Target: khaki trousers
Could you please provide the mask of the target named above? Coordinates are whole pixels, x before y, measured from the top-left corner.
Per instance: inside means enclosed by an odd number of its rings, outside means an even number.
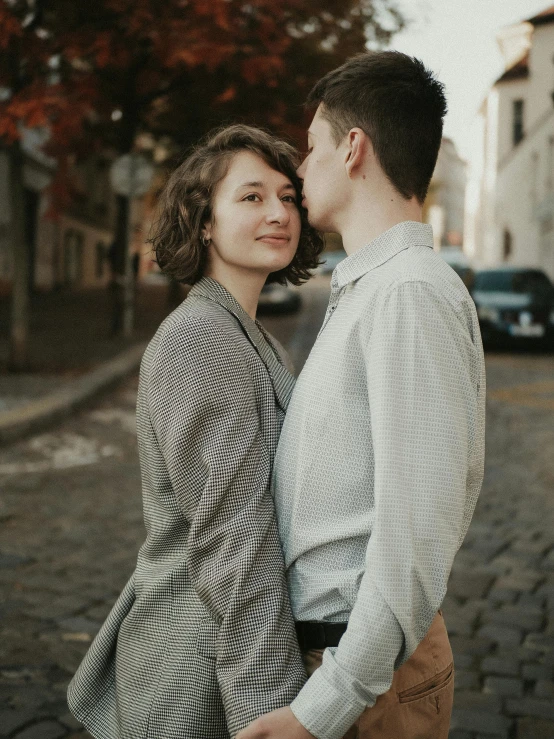
[[[366,709],[343,739],[447,739],[453,702],[454,684],[453,657],[442,614],[439,610],[426,636],[409,659],[395,672],[391,688],[384,694],[379,696],[374,706]],[[302,655],[309,676],[321,665],[323,650],[309,650]]]

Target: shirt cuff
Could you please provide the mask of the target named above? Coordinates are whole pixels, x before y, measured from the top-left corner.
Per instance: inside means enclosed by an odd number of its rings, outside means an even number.
[[[355,722],[368,705],[360,700],[352,701],[347,698],[325,679],[321,669],[317,669],[309,679],[289,707],[297,719],[304,727],[318,739],[341,739],[348,730]]]

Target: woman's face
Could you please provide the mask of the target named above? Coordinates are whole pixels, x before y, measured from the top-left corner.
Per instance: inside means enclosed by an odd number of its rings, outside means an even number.
[[[284,174],[273,169],[260,157],[248,151],[241,151],[234,156],[225,177],[217,186],[214,197],[212,222],[205,225],[205,235],[212,240],[208,247],[209,268],[207,274],[231,272],[246,276],[255,274],[265,280],[269,273],[278,271],[289,265],[297,250],[301,229],[301,221],[295,189],[291,182]]]

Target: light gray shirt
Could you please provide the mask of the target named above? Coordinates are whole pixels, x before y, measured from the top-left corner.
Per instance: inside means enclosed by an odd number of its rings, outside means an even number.
[[[326,649],[322,663],[290,706],[301,723],[319,739],[340,739],[366,708],[391,686],[393,671],[409,657],[426,634],[443,599],[453,560],[467,530],[482,483],[484,456],[485,379],[483,354],[477,315],[471,297],[455,272],[434,252],[431,226],[403,221],[341,262],[333,273],[330,301],[323,326],[293,392],[276,454],[272,482],[295,620],[349,622],[338,647]]]

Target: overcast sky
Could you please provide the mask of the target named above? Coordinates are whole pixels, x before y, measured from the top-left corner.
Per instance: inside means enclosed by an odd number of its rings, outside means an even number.
[[[503,27],[531,17],[554,4],[554,0],[436,0],[397,0],[397,4],[406,16],[412,20],[408,28],[393,38],[391,47],[422,59],[427,66],[432,69],[446,86],[449,108],[449,112],[445,121],[445,134],[453,139],[461,156],[469,161],[478,155],[478,126],[474,125],[477,112],[491,85],[503,72],[503,62],[496,39],[496,32]]]

